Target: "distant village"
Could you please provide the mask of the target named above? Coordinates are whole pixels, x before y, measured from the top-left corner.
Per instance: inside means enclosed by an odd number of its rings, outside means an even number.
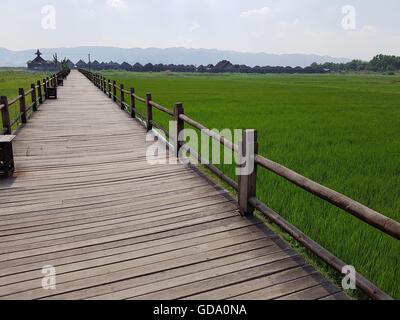
[[[245,73],[268,74],[280,73],[287,74],[310,74],[340,72],[361,72],[365,71],[380,72],[391,72],[400,70],[400,57],[383,55],[381,54],[374,57],[371,61],[367,62],[359,60],[354,60],[347,63],[328,63],[320,64],[314,63],[307,67],[260,66],[250,67],[246,65],[233,64],[229,61],[225,60],[219,62],[215,65],[211,64],[205,66],[203,65],[197,66],[193,65],[157,64],[148,63],[143,65],[139,63],[131,64],[124,62],[120,64],[112,61],[108,62],[100,62],[96,60],[92,62],[87,62],[80,60],[76,63],[66,59],[62,61],[57,60],[56,55],[54,61],[45,60],[41,57],[42,53],[37,50],[35,59],[27,62],[28,69],[36,71],[53,71],[65,68],[72,69],[87,69],[92,71],[109,70],[118,70],[134,72],[167,72],[208,73]]]
[[[63,68],[61,67],[72,69],[87,69],[92,71],[109,70],[118,70],[134,72],[176,72],[199,73],[285,73],[325,73],[330,71],[319,66],[312,65],[312,66],[303,68],[301,67],[258,67],[260,66],[251,67],[244,65],[236,65],[226,60],[221,61],[215,65],[211,64],[205,66],[165,64],[154,64],[150,63],[142,65],[143,64],[137,63],[132,65],[126,62],[120,63],[111,61],[109,62],[100,62],[96,60],[92,62],[87,62],[80,60],[75,63],[68,59],[66,59],[62,62],[46,60],[41,57],[42,53],[38,50],[37,50],[35,59],[27,62],[28,69],[36,71],[53,71]]]

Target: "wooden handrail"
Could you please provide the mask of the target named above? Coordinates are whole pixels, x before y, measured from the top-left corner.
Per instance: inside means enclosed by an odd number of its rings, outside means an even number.
[[[11,106],[21,99],[22,95],[18,95],[17,97],[12,100],[8,103],[8,106]]]
[[[174,113],[167,108],[153,101],[148,102],[154,107],[159,110],[171,116],[174,116]]]
[[[219,142],[229,149],[236,152],[239,152],[239,147],[221,135],[209,129],[203,125],[198,122],[197,122],[185,115],[180,115],[180,119],[181,119],[192,126],[202,131],[202,133],[203,133]]]
[[[256,171],[257,166],[264,168],[293,183],[299,187],[309,192],[358,218],[362,221],[395,238],[400,240],[400,223],[342,194],[313,181],[287,168],[256,153],[253,159]],[[270,209],[255,196],[249,194],[245,201],[250,205],[265,215],[300,243],[318,256],[325,262],[333,267],[340,272],[346,264],[332,254],[285,220],[278,214],[274,212]],[[140,97],[133,93],[129,95],[134,99],[147,104],[146,125],[150,131],[153,123],[152,107],[157,109],[171,116],[175,116],[177,120],[181,120],[222,144],[227,148],[239,154],[240,150],[239,146],[230,141],[223,136],[213,131],[182,113],[177,115],[173,112],[154,101],[149,93],[145,99]],[[370,297],[376,299],[392,299],[389,296],[361,275],[357,275],[357,286]],[[241,182],[237,183],[213,165],[205,164],[209,169],[233,188],[239,192],[241,186]],[[202,163],[205,162],[201,155],[188,146],[180,146],[177,144],[178,148],[183,148],[190,153]],[[84,74],[93,82],[89,73],[84,70],[79,70]],[[256,176],[253,172],[253,178],[255,181]],[[252,184],[256,183],[252,180]]]
[[[141,102],[146,103],[146,99],[138,96],[135,94],[131,95],[136,99]]]
[[[70,70],[64,70],[43,80],[43,84],[39,79],[36,84],[31,84],[30,89],[26,91],[22,88],[18,89],[18,96],[9,101],[6,97],[2,97],[2,101],[6,101],[6,104],[2,103],[0,106],[1,116],[3,119],[3,128],[0,132],[3,134],[11,134],[13,130],[15,124],[21,121],[21,123],[26,123],[28,118],[27,111],[37,111],[38,104],[42,104],[46,97],[46,90],[42,96],[42,87],[45,88],[51,85],[57,86],[56,80],[59,76],[65,78],[70,72]],[[20,111],[14,119],[10,119],[9,107],[17,103],[18,101],[20,106]],[[28,106],[26,104],[26,96],[31,95],[32,99],[32,103]]]
[[[339,259],[327,250],[311,239],[298,229],[288,222],[277,213],[270,209],[266,205],[256,198],[250,198],[249,201],[255,208],[264,214],[269,219],[283,230],[293,237],[293,238],[319,257],[326,263],[334,268],[340,273],[342,273],[343,267],[347,265],[347,264]],[[356,278],[356,285],[370,297],[379,300],[392,300],[392,298],[361,275],[357,273]]]
[[[31,94],[34,90],[32,87],[31,89],[25,92],[24,95],[27,96]]]
[[[256,163],[268,170],[282,177],[309,192],[343,210],[353,215],[372,226],[397,239],[400,239],[400,223],[375,211],[356,201],[340,193],[315,182],[279,164],[275,162],[258,155],[255,158]]]

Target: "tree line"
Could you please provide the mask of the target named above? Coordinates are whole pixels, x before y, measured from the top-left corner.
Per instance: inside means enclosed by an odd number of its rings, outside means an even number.
[[[246,65],[233,64],[229,61],[225,60],[219,62],[215,65],[211,64],[198,66],[192,65],[158,64],[147,63],[143,65],[139,63],[132,65],[126,62],[121,64],[112,61],[107,63],[95,61],[89,64],[81,60],[76,65],[77,68],[87,69],[90,68],[94,71],[103,70],[122,70],[136,72],[173,72],[206,73],[250,73],[265,74],[282,73],[293,74],[297,73],[304,74],[327,73],[334,72],[353,72],[368,71],[381,72],[396,71],[400,70],[400,57],[384,55],[377,55],[369,62],[358,60],[354,60],[347,63],[326,63],[320,64],[314,63],[307,67],[273,66],[260,66],[250,67]]]
[[[347,63],[331,63],[317,64],[313,64],[311,67],[328,69],[332,72],[358,72],[362,71],[381,72],[394,72],[400,70],[400,56],[378,54],[372,60],[368,61],[357,60],[353,60]]]

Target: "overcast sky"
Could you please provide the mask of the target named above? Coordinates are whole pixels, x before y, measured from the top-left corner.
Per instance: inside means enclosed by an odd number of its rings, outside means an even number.
[[[343,57],[368,59],[378,53],[400,54],[400,0],[392,0],[233,0],[44,0],[0,0],[0,47],[16,50],[22,49],[85,46],[113,46],[129,48],[136,47],[175,47],[228,49],[249,52],[288,53],[311,53]],[[354,6],[356,15],[355,29],[343,29],[342,22],[344,15],[342,11],[345,5]],[[48,5],[55,7],[55,29],[52,29],[52,10],[48,11]]]

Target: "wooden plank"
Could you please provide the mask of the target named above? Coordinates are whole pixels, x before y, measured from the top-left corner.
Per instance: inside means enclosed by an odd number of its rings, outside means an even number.
[[[150,245],[158,240],[164,243],[174,242],[175,237],[187,237],[192,235],[194,237],[220,232],[224,232],[250,226],[256,225],[256,221],[248,221],[247,224],[243,224],[243,221],[237,217],[228,220],[219,220],[197,225],[193,225],[186,227],[136,237],[132,237],[128,234],[123,238],[108,242],[100,242],[95,244],[87,245],[83,243],[75,248],[62,250],[53,252],[45,252],[41,254],[32,255],[22,258],[0,262],[0,275],[13,274],[14,267],[23,266],[24,270],[31,270],[35,262],[57,261],[61,258],[71,259],[71,262],[78,261],[85,261],[85,254],[91,254],[98,251],[106,253],[111,249],[133,245],[139,246],[146,245]]]
[[[174,255],[169,259],[162,259],[158,256],[152,256],[133,261],[122,262],[117,264],[90,269],[81,270],[72,274],[68,274],[57,277],[57,289],[50,292],[44,292],[37,280],[19,283],[6,287],[0,287],[0,297],[7,299],[37,299],[46,297],[50,295],[55,295],[83,289],[104,284],[111,283],[145,275],[157,273],[214,259],[234,255],[235,253],[255,250],[266,246],[264,239],[251,242],[244,242],[241,240],[235,245],[230,244],[225,241],[221,241],[214,244],[211,248],[208,246],[209,251],[203,251],[197,247],[194,253],[192,249],[188,250],[192,254],[185,256],[178,256]],[[146,263],[142,262],[145,258]]]
[[[247,274],[243,275],[243,273],[238,275],[238,279],[244,281],[235,284],[234,282],[220,288],[215,289],[186,297],[185,299],[193,300],[216,299],[220,299],[227,300],[245,294],[250,293],[262,288],[267,288],[316,273],[314,269],[306,264],[302,259],[295,257],[282,261],[284,267],[280,270],[274,273],[270,274],[263,269],[258,268],[247,271]],[[292,261],[293,258],[297,265],[292,263],[286,264]],[[286,265],[288,269],[284,269]]]
[[[341,292],[334,294],[327,297],[325,297],[321,299],[318,300],[347,300],[351,299],[344,293],[344,292]]]
[[[142,300],[171,300],[187,298],[192,299],[189,295],[203,294],[201,299],[207,300],[211,298],[213,294],[209,293],[217,288],[222,288],[234,284],[242,289],[245,285],[245,282],[261,276],[265,276],[273,274],[297,267],[302,264],[297,260],[298,257],[292,252],[285,252],[280,250],[265,256],[256,258],[250,261],[242,262],[218,268],[201,273],[188,275],[186,278],[175,278],[163,285],[168,289],[160,290],[163,284],[159,282],[152,285],[152,289],[147,288],[147,291],[152,293],[143,295],[144,289],[134,292],[131,289],[129,294],[132,298]],[[127,294],[117,293],[118,295],[99,296],[98,299],[109,299],[115,297],[121,297],[126,298]],[[220,299],[219,295],[216,299]]]
[[[265,300],[276,299],[280,297],[301,291],[315,286],[326,281],[319,273],[313,273],[315,274],[310,274],[303,277],[303,276],[295,280],[290,281],[283,283],[271,286],[266,287],[262,289],[236,296],[231,299],[235,300],[247,300],[245,299],[253,300]]]
[[[248,240],[258,239],[265,236],[265,235],[250,228],[243,228],[234,230],[229,233],[222,233],[214,234],[197,238],[188,239],[184,242],[173,242],[169,244],[160,245],[155,247],[150,245],[142,248],[141,250],[138,245],[127,248],[119,248],[111,250],[105,256],[103,252],[96,252],[96,255],[91,255],[89,264],[86,259],[85,261],[73,263],[69,260],[62,264],[62,260],[56,260],[57,272],[58,275],[90,267],[106,265],[131,260],[137,259],[148,256],[180,250],[184,253],[184,249],[211,243],[217,241],[230,238],[238,238],[246,236],[249,232],[253,231],[255,233],[248,237]],[[36,269],[28,272],[7,276],[0,277],[0,286],[19,282],[32,279],[41,278],[40,273],[39,272],[43,266],[43,265]]]
[[[13,141],[13,140],[15,137],[15,135],[0,135],[0,143],[8,143],[12,141]]]
[[[240,218],[237,204],[223,191],[185,165],[149,165],[146,159],[146,152],[149,145],[145,140],[147,130],[131,119],[134,113],[121,112],[121,108],[109,100],[79,73],[73,71],[64,86],[59,88],[59,100],[46,102],[18,134],[14,141],[17,170],[15,179],[0,181],[0,299],[85,299],[89,298],[112,299],[133,298],[137,299],[202,297],[219,299],[223,297],[229,298],[256,291],[258,297],[267,286],[281,285],[318,274],[277,236],[254,218]],[[321,277],[319,282],[298,283],[298,291],[281,289],[281,298],[295,293],[321,299],[321,287],[327,280]],[[45,264],[57,267],[57,291],[46,291],[41,288],[41,269]],[[149,115],[151,120],[151,96],[147,96]]]
[[[321,299],[328,296],[339,293],[342,291],[337,287],[328,282],[317,285],[317,286],[314,287],[282,297],[277,300],[314,300]]]

